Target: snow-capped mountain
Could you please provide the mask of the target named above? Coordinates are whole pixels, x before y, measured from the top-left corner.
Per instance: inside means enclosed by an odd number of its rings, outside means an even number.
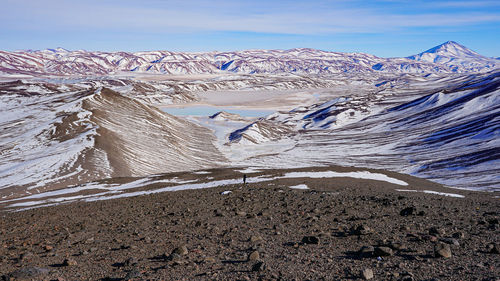
[[[451,68],[451,71],[460,72],[460,69],[467,69],[472,72],[496,69],[495,68],[499,66],[495,59],[483,56],[453,41],[449,41],[421,53],[408,57],[410,59],[417,61],[421,61],[445,65]]]
[[[38,51],[20,51],[10,52],[0,51],[0,73],[9,74],[19,74],[35,76],[54,75],[98,76],[125,73],[131,74],[140,73],[165,74],[206,74],[227,73],[252,74],[258,73],[275,74],[289,73],[294,74],[313,74],[318,75],[340,73],[371,73],[376,72],[399,73],[468,72],[489,71],[498,67],[498,60],[482,56],[454,42],[448,42],[420,54],[406,58],[380,58],[369,54],[359,53],[348,53],[330,52],[305,48],[285,50],[253,50],[230,52],[216,52],[190,53],[161,51],[139,52],[132,53],[126,52],[90,52],[81,50],[69,51],[61,48]]]

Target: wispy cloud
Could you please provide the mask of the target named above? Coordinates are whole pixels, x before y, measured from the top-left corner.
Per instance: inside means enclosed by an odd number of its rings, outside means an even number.
[[[108,30],[121,31],[132,30],[137,31],[169,33],[223,31],[292,34],[366,33],[373,33],[400,30],[411,27],[455,27],[496,22],[500,22],[500,14],[491,11],[477,12],[460,11],[453,13],[447,13],[427,10],[413,12],[403,11],[400,7],[396,9],[357,6],[351,4],[357,1],[317,1],[312,3],[299,1],[281,1],[277,4],[270,1],[242,2],[221,0],[210,2],[196,0],[192,1],[113,1],[109,0],[99,1],[75,1],[53,0],[44,1],[32,0],[7,0],[7,7],[13,12],[3,15],[3,21],[9,21],[9,25],[19,29]],[[437,1],[436,5],[444,6],[448,5],[463,6],[472,5],[473,1],[445,2]],[[491,1],[477,1],[482,5],[492,4]]]

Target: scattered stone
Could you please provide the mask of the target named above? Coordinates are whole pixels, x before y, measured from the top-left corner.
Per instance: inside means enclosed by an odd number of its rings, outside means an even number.
[[[451,250],[449,244],[441,243],[437,243],[434,248],[435,257],[437,257],[450,258],[452,254],[451,255]]]
[[[382,257],[383,256],[392,256],[393,254],[393,250],[391,248],[383,246],[379,247],[376,247],[374,251],[374,256]]]
[[[408,207],[401,210],[400,213],[401,216],[408,216],[412,215],[416,212],[416,208],[412,206],[413,207]]]
[[[180,256],[178,253],[173,253],[169,255],[167,259],[171,261],[177,262],[182,260],[181,254]]]
[[[375,250],[373,246],[363,246],[358,252],[361,258],[362,257],[372,257],[373,255]]]
[[[362,274],[362,276],[364,280],[369,280],[373,278],[374,276],[372,269],[368,268],[367,268],[363,270],[361,276]]]
[[[248,257],[248,261],[255,261],[260,259],[260,255],[258,251],[253,251]]]
[[[390,244],[390,248],[392,248],[394,250],[398,251],[403,250],[407,248],[406,245],[403,244],[398,242],[391,242]]]
[[[70,259],[65,259],[63,263],[63,266],[76,266],[77,264],[77,263],[74,259],[68,258]]]
[[[263,238],[259,235],[255,235],[257,236],[253,236],[250,238],[250,242],[254,243],[258,243],[263,241]]]
[[[181,256],[184,255],[188,254],[188,250],[186,246],[187,245],[182,245],[182,246],[175,248],[172,252],[172,254],[177,254]]]
[[[319,238],[315,236],[304,236],[302,239],[302,243],[307,244],[319,244]]]
[[[24,267],[4,276],[5,280],[38,280],[43,279],[42,276],[47,275],[50,271],[50,270],[46,268],[34,267]]]
[[[46,245],[44,248],[46,252],[47,250],[47,252],[53,250],[53,246],[50,245]]]
[[[465,235],[464,234],[463,232],[457,232],[453,233],[452,237],[458,239],[463,239]]]
[[[236,211],[236,215],[241,216],[242,216],[242,217],[247,215],[247,213],[243,211]]]

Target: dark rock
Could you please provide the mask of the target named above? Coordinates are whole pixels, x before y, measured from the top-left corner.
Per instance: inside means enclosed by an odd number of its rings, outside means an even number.
[[[363,246],[358,252],[361,258],[362,257],[372,257],[373,255],[375,250],[373,246]]]
[[[180,255],[177,253],[173,253],[168,256],[168,260],[176,262],[181,261],[182,259],[181,255]]]
[[[369,280],[373,278],[374,276],[372,269],[367,268],[362,271],[361,275],[364,280]]]
[[[452,254],[451,255],[451,250],[449,244],[441,243],[437,243],[434,248],[434,253],[436,258],[437,257],[450,258]]]
[[[184,255],[188,254],[188,250],[186,246],[187,245],[182,245],[176,248],[172,251],[172,254]]]
[[[6,280],[19,280],[17,281],[26,280],[39,280],[43,279],[42,276],[47,275],[50,271],[50,270],[46,268],[34,267],[24,267],[4,276],[5,281]]]
[[[373,233],[373,230],[369,227],[363,224],[356,226],[351,229],[351,233],[355,235],[367,235]]]
[[[378,257],[387,256],[392,256],[393,254],[393,250],[391,248],[383,246],[379,247],[376,247],[373,255]]]
[[[492,243],[487,246],[487,252],[494,254],[500,254],[500,245],[495,243]]]
[[[458,239],[463,239],[465,235],[464,234],[463,232],[457,232],[453,233],[452,237]]]
[[[408,207],[401,210],[400,213],[401,216],[408,216],[412,215],[416,212],[416,208],[412,206],[413,207]]]
[[[259,261],[255,263],[252,267],[252,271],[261,271],[266,270],[267,266],[266,265],[263,261]]]
[[[304,236],[302,239],[302,243],[307,244],[319,244],[319,238],[315,236]]]
[[[137,258],[133,257],[132,257],[128,259],[123,263],[127,266],[129,266],[136,265],[138,262]]]
[[[435,227],[431,227],[429,230],[429,234],[432,235],[437,236],[441,236],[445,234],[445,231],[441,228]]]

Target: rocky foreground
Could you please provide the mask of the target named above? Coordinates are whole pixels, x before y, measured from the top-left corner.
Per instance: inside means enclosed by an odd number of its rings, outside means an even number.
[[[74,203],[17,212],[0,211],[0,280],[351,280],[356,279],[391,280],[498,280],[500,276],[500,207],[498,194],[448,189],[433,183],[403,175],[397,176],[410,184],[403,189],[421,190],[426,189],[463,195],[463,198],[416,192],[395,191],[401,186],[379,181],[344,178],[318,179],[277,179],[267,182],[230,185],[207,189],[168,192],[104,201]],[[304,184],[310,189],[293,189],[289,187]],[[212,170],[211,173],[231,173],[226,170]]]

